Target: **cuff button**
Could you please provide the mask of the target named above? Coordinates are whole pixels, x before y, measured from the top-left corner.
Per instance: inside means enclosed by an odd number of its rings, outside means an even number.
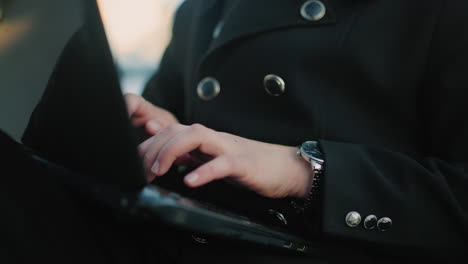
[[[391,219],[387,217],[382,217],[384,218],[379,219],[377,223],[377,227],[379,231],[384,232],[390,230],[392,226],[392,221]]]
[[[377,225],[378,220],[376,216],[374,215],[370,215],[366,217],[363,224],[365,229],[370,230],[374,229]]]
[[[361,216],[358,212],[352,211],[347,214],[345,219],[346,225],[352,228],[354,228],[358,226],[361,222]]]

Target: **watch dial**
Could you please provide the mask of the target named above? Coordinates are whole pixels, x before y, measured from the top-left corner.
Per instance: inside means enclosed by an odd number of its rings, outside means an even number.
[[[322,163],[324,158],[322,153],[319,148],[318,143],[319,142],[313,141],[307,141],[301,146],[301,150],[304,154],[313,159]]]

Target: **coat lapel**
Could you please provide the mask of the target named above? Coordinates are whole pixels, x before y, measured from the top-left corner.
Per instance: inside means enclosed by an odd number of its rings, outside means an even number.
[[[318,21],[314,22],[304,19],[301,15],[300,11],[302,6],[307,0],[225,0],[235,2],[223,19],[224,25],[222,30],[218,37],[212,41],[200,62],[202,63],[224,46],[241,39],[271,31],[283,29],[296,26],[317,26],[335,23],[336,18],[332,7],[328,0],[322,0],[326,7],[326,13],[325,17]],[[209,28],[213,30],[213,26]]]
[[[188,33],[190,34],[189,39],[191,40],[188,47],[190,51],[191,56],[188,56],[189,60],[185,63],[187,67],[192,67],[199,63],[200,59],[206,52],[212,40],[212,35],[213,29],[218,22],[222,13],[224,0],[192,0],[190,3],[194,12],[192,18],[188,21],[187,28],[189,28]]]

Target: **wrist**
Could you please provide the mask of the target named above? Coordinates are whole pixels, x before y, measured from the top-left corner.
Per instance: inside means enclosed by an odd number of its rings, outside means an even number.
[[[291,159],[291,165],[286,173],[293,177],[294,187],[289,196],[293,198],[303,199],[307,199],[312,188],[314,179],[314,172],[311,168],[310,164],[301,158],[297,156],[297,147],[289,147],[289,156]]]
[[[311,170],[312,176],[310,181],[311,185],[307,185],[309,189],[305,199],[302,195],[302,199],[292,199],[291,203],[295,210],[299,213],[303,213],[311,207],[315,207],[320,200],[321,188],[321,181],[323,176],[325,163],[324,156],[319,145],[318,141],[306,141],[301,145],[297,151],[297,155],[299,160],[301,160],[308,165],[310,172]]]

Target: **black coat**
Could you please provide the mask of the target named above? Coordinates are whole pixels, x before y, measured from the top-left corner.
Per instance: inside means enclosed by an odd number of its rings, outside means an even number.
[[[404,0],[323,0],[327,11],[325,17],[315,22],[304,19],[300,12],[304,0],[230,0],[226,9],[217,0],[187,0],[176,15],[172,41],[166,51],[158,74],[153,77],[143,94],[148,100],[173,112],[186,124],[199,123],[214,129],[261,141],[296,146],[307,140],[319,140],[326,158],[319,232],[310,230],[311,218],[296,219],[294,228],[299,228],[322,241],[340,242],[346,248],[362,249],[371,255],[374,250],[389,250],[382,255],[407,253],[424,254],[445,252],[449,250],[466,248],[468,244],[468,114],[468,51],[468,2],[463,0],[408,1]],[[349,211],[358,211],[363,219],[369,215],[392,218],[393,226],[390,231],[367,230],[361,225],[352,229],[345,224],[345,217]],[[220,93],[214,98],[204,101],[197,93],[197,86],[207,76],[219,81]],[[285,83],[284,93],[275,97],[266,92],[264,78],[271,73],[279,76]],[[239,205],[260,211],[269,209],[239,197],[235,200]],[[221,33],[214,39],[213,34],[219,21],[225,21]],[[270,207],[285,208],[283,201],[271,201]]]
[[[159,72],[150,81],[143,95],[150,101],[171,111],[185,124],[197,122],[214,129],[265,142],[296,146],[307,140],[319,140],[326,158],[321,207],[318,216],[298,216],[292,211],[287,199],[270,200],[222,183],[214,183],[194,191],[193,195],[201,196],[263,217],[270,208],[285,213],[291,230],[313,238],[325,253],[318,259],[344,261],[355,260],[373,263],[392,262],[392,258],[411,255],[431,257],[449,252],[462,253],[468,243],[468,123],[464,121],[467,114],[468,52],[464,49],[468,44],[468,2],[461,0],[435,0],[417,1],[395,0],[322,0],[326,9],[325,17],[315,22],[304,19],[300,11],[305,0],[228,0],[226,9],[220,0],[187,0],[178,11],[175,22],[173,39],[164,56]],[[254,263],[314,263],[313,258],[291,257],[278,252],[262,251],[252,247],[220,242],[193,246],[190,234],[168,234],[170,239],[161,239],[161,233],[154,233],[154,241],[166,244],[181,261],[194,262],[197,256],[206,263],[226,262],[227,257],[234,263],[250,261]],[[39,148],[46,148],[56,140],[48,134],[47,125],[40,121],[44,114],[38,106],[24,138],[26,144]],[[345,224],[345,217],[349,211],[358,211],[363,219],[371,214],[392,219],[394,225],[389,231],[367,230],[361,226],[350,228]],[[73,40],[55,73],[71,73],[73,81],[78,81],[80,61],[90,51]],[[197,93],[199,82],[209,76],[220,83],[220,93],[210,100],[202,100]],[[272,73],[284,81],[284,93],[272,97],[265,89],[264,78]],[[79,209],[87,220],[80,222],[97,234],[102,226],[93,220],[97,215]],[[181,185],[180,177],[162,177],[160,184]],[[218,37],[211,39],[220,19],[225,23]],[[200,90],[209,93],[210,87],[201,86]],[[83,246],[88,245],[83,237]]]

